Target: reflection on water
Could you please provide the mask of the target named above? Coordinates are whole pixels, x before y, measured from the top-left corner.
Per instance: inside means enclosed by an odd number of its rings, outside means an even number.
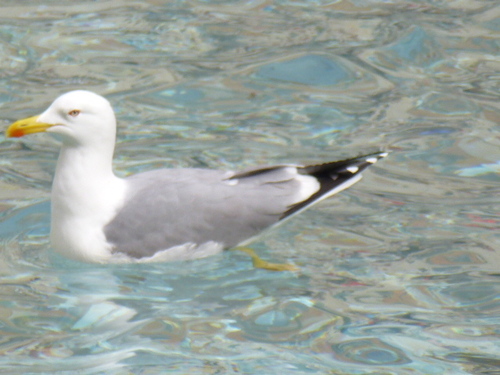
[[[22,4],[4,0],[0,17],[0,79],[0,102],[4,126],[16,119],[40,113],[59,93],[82,87],[106,95],[114,105],[120,125],[115,168],[122,175],[155,168],[186,166],[237,169],[254,165],[290,162],[317,162],[385,148],[392,150],[390,157],[373,167],[354,188],[295,218],[252,245],[264,258],[297,263],[300,273],[274,273],[253,269],[246,255],[231,252],[198,261],[163,264],[99,266],[76,263],[52,254],[49,243],[49,191],[57,154],[57,142],[44,135],[0,142],[1,174],[0,335],[2,373],[158,374],[167,372],[183,374],[375,374],[491,374],[499,370],[499,280],[499,114],[498,47],[500,7],[493,1],[278,1],[119,2]]]

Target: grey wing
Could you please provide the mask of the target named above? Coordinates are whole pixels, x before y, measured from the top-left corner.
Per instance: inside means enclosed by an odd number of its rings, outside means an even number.
[[[120,252],[139,258],[152,255],[156,252],[187,243],[202,244],[211,241],[222,244],[224,248],[232,247],[258,233],[267,227],[279,221],[283,213],[292,205],[304,199],[298,193],[302,182],[295,179],[298,170],[293,167],[275,167],[253,174],[245,174],[238,177],[228,178],[227,172],[199,169],[172,169],[158,170],[139,174],[126,179],[129,189],[128,198],[113,220],[105,228],[106,239],[114,246],[114,252]]]
[[[349,159],[304,167],[296,166],[278,166],[252,170],[228,176],[227,172],[199,169],[175,169],[157,170],[136,175],[127,179],[129,190],[128,198],[113,220],[104,229],[107,240],[114,245],[114,250],[138,258],[152,255],[156,252],[187,243],[201,244],[212,241],[221,244],[226,248],[232,247],[254,236],[264,229],[303,210],[317,202],[349,187],[361,179],[361,172],[387,155],[385,151]]]

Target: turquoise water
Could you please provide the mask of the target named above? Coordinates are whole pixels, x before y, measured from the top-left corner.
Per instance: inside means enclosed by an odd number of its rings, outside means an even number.
[[[360,1],[151,1],[47,2],[43,5],[4,1],[0,6],[0,118],[5,129],[11,121],[39,113],[59,94],[80,87],[108,96],[116,110],[120,128],[115,170],[122,175],[163,167],[187,166],[235,169],[254,165],[293,162],[319,162],[384,149],[392,150],[391,156],[368,170],[360,184],[292,219],[251,246],[265,259],[297,264],[300,273],[255,270],[246,255],[232,252],[197,261],[141,265],[97,266],[71,262],[52,253],[48,240],[50,184],[58,151],[57,142],[42,133],[17,140],[1,138],[0,364],[1,374],[454,374],[500,374],[500,285],[499,280],[500,100],[500,7],[496,0]]]

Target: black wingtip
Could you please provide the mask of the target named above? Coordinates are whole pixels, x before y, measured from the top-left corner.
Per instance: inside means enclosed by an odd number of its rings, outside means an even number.
[[[280,218],[283,219],[307,207],[324,198],[343,190],[359,180],[361,176],[359,176],[361,172],[381,159],[387,157],[389,153],[386,151],[379,152],[348,159],[321,164],[308,166],[301,168],[300,173],[315,177],[320,184],[319,190],[307,199],[290,207]],[[348,181],[353,181],[350,185]]]
[[[303,168],[304,173],[312,175],[321,174],[327,171],[332,171],[344,173],[350,173],[353,175],[357,174],[363,171],[363,170],[389,155],[389,151],[381,151],[375,153],[367,154],[353,158],[345,159],[337,161],[314,165],[310,165]]]

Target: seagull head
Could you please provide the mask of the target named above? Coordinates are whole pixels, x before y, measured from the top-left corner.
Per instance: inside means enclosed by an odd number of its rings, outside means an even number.
[[[39,115],[20,120],[10,125],[6,132],[6,137],[21,137],[28,134],[43,132],[47,132],[60,135],[64,145],[72,146],[74,145],[78,146],[93,145],[105,142],[114,144],[116,129],[116,122],[113,110],[109,102],[103,97],[92,92],[83,90],[75,90],[62,95],[55,100],[46,111]]]

